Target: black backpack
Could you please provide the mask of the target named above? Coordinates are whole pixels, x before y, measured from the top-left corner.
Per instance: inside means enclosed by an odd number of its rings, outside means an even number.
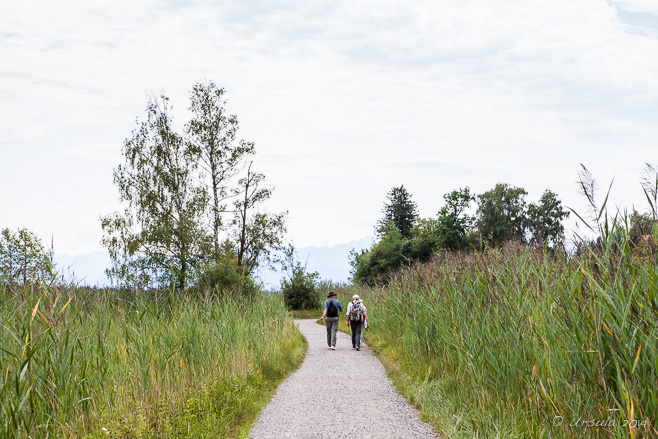
[[[329,317],[338,317],[338,308],[336,307],[334,299],[330,299],[329,302],[326,316]]]

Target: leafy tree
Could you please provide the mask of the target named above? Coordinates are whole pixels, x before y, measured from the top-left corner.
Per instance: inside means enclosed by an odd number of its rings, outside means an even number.
[[[5,282],[9,285],[27,285],[33,283],[35,279],[44,282],[49,282],[55,279],[54,264],[52,260],[52,251],[46,250],[40,238],[26,228],[21,228],[14,232],[7,228],[0,230],[0,282]]]
[[[404,238],[411,238],[411,231],[418,214],[417,204],[411,199],[411,195],[403,185],[399,187],[394,187],[387,193],[387,202],[385,202],[382,212],[384,215],[378,222],[378,232],[381,237],[386,233],[388,223],[392,222]]]
[[[569,212],[562,208],[561,202],[557,197],[557,195],[549,190],[546,190],[537,204],[532,203],[528,205],[527,212],[527,226],[529,237],[528,241],[533,243],[555,245],[559,240],[564,231],[564,227],[562,221],[569,217]]]
[[[370,276],[370,272],[369,249],[362,249],[358,251],[356,249],[352,249],[349,254],[349,261],[351,268],[350,272],[352,283],[369,283]]]
[[[358,252],[353,250],[350,254],[350,263],[352,267],[352,278],[354,282],[364,282],[371,285],[385,283],[390,272],[403,266],[407,266],[414,262],[427,262],[439,248],[455,249],[467,247],[465,235],[470,228],[473,220],[466,213],[473,199],[468,188],[464,188],[444,195],[446,205],[440,210],[438,219],[417,219],[415,215],[416,205],[411,202],[400,203],[408,206],[412,204],[414,215],[414,224],[410,231],[409,236],[404,236],[396,223],[392,219],[382,226],[380,219],[379,232],[381,239],[371,249]],[[389,199],[395,199],[395,193],[398,188],[407,191],[402,187],[393,189],[389,194]],[[400,198],[410,200],[409,196]],[[395,212],[393,208],[388,212]]]
[[[383,231],[384,235],[369,251],[363,251],[359,253],[351,251],[352,278],[354,283],[363,282],[370,285],[374,285],[387,282],[388,274],[392,271],[404,265],[409,265],[411,261],[412,244],[411,240],[404,238],[396,226],[390,221]]]
[[[265,175],[251,172],[251,164],[242,178],[247,158],[255,152],[253,143],[237,139],[238,117],[226,113],[223,89],[210,82],[195,84],[190,95],[192,117],[182,135],[173,130],[167,98],[150,99],[147,105],[147,116],[124,144],[123,153],[126,163],[115,168],[114,179],[119,189],[120,199],[128,204],[125,211],[101,217],[101,224],[104,230],[103,244],[109,249],[114,265],[108,274],[123,285],[141,287],[176,285],[181,290],[192,283],[208,286],[225,287],[227,282],[236,282],[236,288],[248,290],[254,284],[246,279],[261,262],[273,263],[271,249],[279,245],[285,232],[284,215],[267,213],[258,208],[271,196],[271,189],[261,188]],[[225,224],[223,214],[234,214],[234,219]],[[232,198],[233,209],[226,208]],[[231,274],[231,269],[237,272],[237,278]]]
[[[421,219],[417,220],[415,225],[412,230],[411,249],[410,256],[413,261],[417,261],[424,262],[428,261],[437,249],[441,240],[440,229],[440,224],[438,220],[429,218],[431,219]]]
[[[183,290],[201,257],[208,252],[209,244],[208,234],[202,228],[203,217],[206,210],[207,200],[205,188],[200,184],[197,156],[189,143],[173,130],[167,97],[162,96],[160,100],[152,98],[147,102],[146,118],[140,122],[130,138],[126,138],[122,151],[126,162],[114,169],[114,181],[119,190],[120,200],[128,204],[123,213],[116,212],[101,218],[101,224],[105,233],[102,242],[109,250],[113,265],[107,274],[113,279],[125,284],[145,287],[155,285],[174,285]]]
[[[525,234],[526,216],[526,205],[524,198],[528,193],[521,188],[502,183],[498,183],[494,188],[478,196],[477,224],[479,231],[485,238],[489,239],[492,245],[498,245],[508,240],[515,239],[522,240]]]
[[[239,187],[235,192],[241,194],[241,198],[235,201],[236,214],[233,222],[237,253],[237,263],[244,275],[249,276],[261,260],[270,264],[275,260],[272,255],[271,249],[281,248],[283,244],[283,235],[286,231],[285,226],[285,214],[281,213],[275,214],[259,211],[255,208],[271,197],[271,189],[259,187],[265,178],[263,174],[251,172],[251,162],[245,177],[240,180]]]
[[[198,157],[198,163],[204,175],[211,200],[211,218],[214,249],[217,258],[221,258],[220,251],[220,233],[222,229],[222,220],[221,216],[226,210],[225,201],[235,195],[231,190],[230,182],[243,168],[243,163],[248,156],[255,153],[254,143],[243,140],[236,141],[238,126],[238,118],[234,115],[228,115],[225,106],[226,102],[224,98],[225,90],[211,81],[203,83],[199,82],[194,85],[190,97],[190,111],[194,115],[186,127],[186,132],[192,150]]]
[[[438,229],[437,233],[439,237],[438,247],[454,250],[466,248],[468,242],[466,237],[469,230],[473,227],[474,219],[467,212],[475,198],[470,192],[470,188],[466,188],[455,190],[444,195],[445,204],[440,210],[438,214]]]

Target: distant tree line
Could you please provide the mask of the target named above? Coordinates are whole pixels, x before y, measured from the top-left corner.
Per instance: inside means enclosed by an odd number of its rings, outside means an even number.
[[[546,190],[537,203],[525,203],[527,192],[522,188],[499,182],[493,189],[476,196],[472,194],[468,187],[451,191],[443,196],[444,204],[439,211],[436,218],[419,219],[417,206],[411,195],[404,186],[394,187],[389,191],[382,211],[383,215],[377,224],[376,231],[378,240],[370,249],[351,252],[351,260],[353,281],[373,284],[385,282],[388,274],[399,267],[429,260],[434,253],[440,250],[463,251],[498,246],[505,242],[513,240],[529,244],[554,247],[559,243],[564,230],[562,223],[569,215],[554,192]],[[476,212],[471,211],[472,203],[476,203]]]
[[[444,204],[438,212],[436,218],[419,218],[417,205],[405,186],[393,187],[387,194],[381,216],[376,225],[377,240],[370,249],[351,252],[352,280],[372,285],[386,283],[391,272],[399,268],[417,262],[426,262],[438,251],[482,251],[511,241],[555,250],[563,240],[564,227],[563,222],[570,215],[554,192],[546,190],[536,203],[527,203],[525,198],[528,194],[525,189],[498,182],[494,188],[478,195],[473,195],[468,187],[451,191],[443,196]],[[579,187],[590,206],[593,226],[576,214],[597,236],[590,243],[596,246],[609,230],[625,234],[615,240],[644,250],[658,240],[658,172],[655,167],[647,163],[640,183],[650,207],[648,212],[641,213],[633,209],[630,214],[609,215],[606,207],[609,191],[601,205],[595,198],[597,183],[583,164],[579,173]],[[611,227],[608,222],[625,223],[623,227]],[[581,236],[580,244],[587,241]]]

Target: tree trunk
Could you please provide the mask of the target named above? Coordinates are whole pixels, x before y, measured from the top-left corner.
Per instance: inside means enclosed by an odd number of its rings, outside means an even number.
[[[184,291],[185,287],[185,281],[187,268],[187,264],[184,256],[181,260],[181,270],[179,274],[178,284],[178,288],[180,292]]]

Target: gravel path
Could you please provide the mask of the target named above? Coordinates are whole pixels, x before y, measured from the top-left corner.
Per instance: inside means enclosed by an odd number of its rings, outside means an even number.
[[[335,352],[326,348],[326,327],[317,324],[315,320],[296,320],[301,332],[308,340],[309,346],[303,365],[280,385],[274,397],[264,409],[250,433],[252,438],[438,438],[432,427],[420,420],[418,411],[405,400],[392,386],[380,361],[364,345],[359,352],[351,349],[351,338],[339,331]]]

